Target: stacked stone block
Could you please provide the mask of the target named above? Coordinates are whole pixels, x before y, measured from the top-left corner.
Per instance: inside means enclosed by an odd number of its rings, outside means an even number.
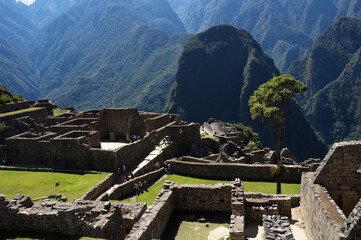
[[[29,197],[17,195],[13,200],[8,200],[4,195],[0,195],[0,229],[4,230],[21,231],[30,231],[50,233],[58,233],[73,236],[85,236],[97,238],[116,239],[124,239],[125,235],[125,230],[122,217],[121,204],[113,204],[106,202],[76,201],[72,204],[68,204],[59,202],[45,201],[38,203],[33,203]]]
[[[287,217],[283,217],[278,215],[263,215],[263,225],[265,233],[265,240],[295,240],[294,236],[293,236],[289,221]]]
[[[357,171],[358,165],[361,160],[361,141],[351,141],[349,142],[335,143],[321,163],[314,176],[314,183],[319,184],[326,188],[330,195],[340,207],[342,209],[346,216],[350,213],[361,197],[361,173]]]
[[[326,239],[333,240],[346,239],[340,228],[333,220],[329,214],[324,208],[319,194],[318,194],[312,181],[312,174],[305,174],[302,176],[301,191],[301,213],[303,217],[305,224],[307,233],[312,239],[317,240],[322,240]]]
[[[358,203],[348,217],[343,226],[342,229],[347,237],[347,239],[353,240],[354,239],[361,239],[361,198]]]
[[[231,183],[232,189],[232,212],[230,224],[230,232],[229,232],[232,240],[244,240],[246,239],[244,230],[245,228],[245,219],[244,214],[245,216],[244,203],[244,195],[243,184],[239,178],[236,179],[236,180]]]

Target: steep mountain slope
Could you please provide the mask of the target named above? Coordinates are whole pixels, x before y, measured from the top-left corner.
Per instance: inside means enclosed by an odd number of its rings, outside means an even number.
[[[73,5],[77,0],[60,0],[62,1],[56,0],[36,0],[33,4],[29,6],[27,13],[28,18],[32,20],[32,22],[40,28],[44,26],[62,13]]]
[[[328,145],[352,136],[359,139],[361,138],[359,127],[360,122],[359,118],[360,110],[360,81],[361,77],[360,70],[360,62],[359,58],[361,45],[361,20],[353,18],[341,18],[334,24],[327,29],[315,42],[310,52],[307,57],[292,64],[288,72],[308,85],[308,90],[306,94],[299,99],[307,117],[316,130],[320,132]]]
[[[39,95],[39,90],[37,73],[33,66],[26,56],[20,51],[13,47],[9,42],[5,40],[0,37],[0,83],[6,86],[12,93],[16,94],[20,94],[26,99],[37,99]]]
[[[15,11],[11,8],[11,0],[0,0],[0,36],[10,42],[15,46],[20,49],[24,49],[27,44],[33,39],[37,30],[31,23],[28,19],[25,18],[22,14]],[[14,4],[17,3],[13,0]]]
[[[130,9],[125,6],[131,2],[127,0],[109,0],[105,3],[95,0],[80,0],[76,4],[46,27],[39,36],[30,46],[30,57],[38,68],[40,72],[42,96],[47,96],[55,99],[57,104],[63,105],[74,104],[81,109],[106,106],[118,107],[123,106],[137,106],[146,110],[162,110],[174,79],[178,59],[188,35],[180,35],[172,36],[161,30],[150,27],[145,19],[154,12],[164,8],[158,5],[151,9],[148,5],[154,0],[136,0]],[[153,16],[151,23],[159,23],[165,27],[163,13],[159,12],[159,17]],[[137,14],[132,9],[142,12],[141,16]],[[139,104],[143,99],[149,99],[143,103]],[[159,5],[161,1],[154,1]],[[144,3],[144,8],[139,7]]]
[[[316,38],[332,23],[341,16],[346,16],[361,17],[361,0],[267,0],[169,0],[171,4],[176,10],[184,24],[188,32],[195,33],[202,31],[214,25],[222,23],[229,23],[237,27],[245,29],[250,32],[261,45],[264,51],[275,59],[276,66],[284,73],[291,63],[295,60],[303,57],[312,44],[312,40]]]
[[[147,23],[153,27],[162,29],[163,30],[170,34],[185,33],[186,31],[182,22],[177,15],[172,9],[167,1],[168,0],[121,0],[117,3],[126,7],[135,13],[143,18]]]
[[[40,28],[44,26],[58,16],[63,12],[72,6],[77,0],[38,0],[29,6],[24,4],[20,1],[16,2],[15,0],[0,0],[0,2],[6,5],[10,9],[20,15],[28,21],[26,22],[31,22],[35,27]]]
[[[260,84],[264,83],[279,73],[271,58],[264,54],[259,45],[247,31],[235,28],[230,25],[218,25],[192,37],[188,40],[180,59],[175,84],[172,90],[166,111],[174,113],[180,113],[185,120],[203,122],[212,117],[225,121],[239,121],[254,128],[260,135],[264,145],[274,147],[275,139],[273,132],[266,128],[266,124],[259,121],[255,121],[251,119],[248,103],[249,98]],[[284,143],[301,161],[311,156],[320,158],[326,151],[326,147],[318,140],[309,124],[303,115],[299,106],[293,102],[291,107],[294,112],[286,121],[286,132]]]
[[[353,18],[341,18],[327,29],[315,42],[312,47],[309,54],[304,59],[296,61],[289,68],[288,72],[296,78],[306,83],[308,87],[308,91],[299,99],[303,105],[306,101],[329,83],[337,79],[344,69],[346,65],[350,60],[355,52],[361,47],[361,20]]]

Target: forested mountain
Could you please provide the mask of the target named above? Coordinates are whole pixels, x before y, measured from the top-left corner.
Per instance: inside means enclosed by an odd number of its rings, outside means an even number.
[[[190,36],[187,34],[170,36],[167,32],[150,26],[163,27],[166,31],[171,26],[173,32],[182,31],[182,25],[166,1],[140,0],[135,1],[123,0],[110,0],[106,1],[88,0],[79,0],[76,4],[45,27],[29,47],[30,57],[38,68],[41,79],[41,96],[53,98],[58,105],[63,106],[72,104],[81,109],[85,109],[105,106],[118,107],[126,107],[136,106],[141,109],[155,111],[162,111],[166,102],[171,87],[174,82],[178,59],[186,40]],[[165,12],[168,8],[170,13]]]
[[[361,44],[361,20],[353,18],[342,18],[327,29],[315,42],[310,52],[307,57],[292,64],[288,72],[308,85],[308,90],[304,96],[299,98],[299,100],[307,117],[316,130],[320,132],[327,144],[331,144],[336,141],[340,141],[344,139],[361,139],[360,115],[361,113],[361,90],[360,86],[361,78],[361,64],[360,60]]]
[[[21,2],[22,1],[17,2],[14,0],[0,0],[8,8],[20,15],[24,18],[26,18],[28,23],[32,22],[31,23],[39,29],[51,21],[74,4],[77,0],[38,0],[29,6]]]
[[[33,4],[28,7],[26,15],[28,18],[32,20],[33,24],[34,24],[40,28],[44,26],[62,13],[73,5],[77,0],[36,0]]]
[[[261,137],[265,146],[275,147],[275,134],[259,120],[252,121],[248,101],[250,97],[260,84],[264,83],[280,73],[275,66],[273,60],[264,54],[260,46],[247,31],[236,28],[230,25],[218,25],[196,35],[192,37],[187,41],[180,59],[176,79],[166,110],[172,113],[180,113],[185,120],[203,122],[212,117],[226,121],[241,122],[252,127]],[[326,151],[325,145],[319,141],[303,114],[299,106],[294,101],[291,105],[294,114],[286,118],[286,128],[284,140],[285,146],[291,149],[298,159],[303,160],[309,157],[323,156]]]
[[[38,88],[39,90],[38,82],[38,78],[37,73],[35,69],[24,53],[18,50],[11,44],[7,41],[0,37],[0,83],[6,86],[12,93],[17,94],[21,94],[24,98],[29,99],[37,99],[39,96]]]
[[[184,24],[188,32],[195,33],[202,31],[214,25],[221,23],[229,23],[239,28],[243,28],[250,32],[255,39],[260,43],[264,51],[274,59],[277,67],[284,73],[293,61],[303,57],[312,44],[313,40],[317,38],[321,33],[339,17],[344,16],[361,17],[361,0],[251,0],[168,0],[177,12]]]
[[[34,27],[30,21],[20,13],[14,10],[11,6],[13,5],[17,6],[18,5],[15,1],[11,0],[0,0],[0,37],[8,41],[19,49],[23,50],[28,43],[33,39],[37,31],[36,27]],[[27,6],[19,2],[19,10],[22,5],[25,9]]]

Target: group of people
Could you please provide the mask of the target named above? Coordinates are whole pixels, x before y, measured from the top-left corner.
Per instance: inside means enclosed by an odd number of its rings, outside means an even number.
[[[134,142],[139,140],[142,138],[138,135],[133,134],[130,139],[130,142]]]
[[[140,181],[139,182],[134,184],[135,192],[136,190],[136,195],[138,195],[144,192],[145,191],[149,191],[147,190],[148,188],[148,184],[146,180],[144,180],[143,183]]]

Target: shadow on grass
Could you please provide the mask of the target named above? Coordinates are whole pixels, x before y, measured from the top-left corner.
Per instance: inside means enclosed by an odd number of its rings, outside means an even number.
[[[185,232],[189,233],[193,236],[188,236],[187,239],[207,239],[209,232],[222,225],[226,225],[229,229],[230,219],[230,213],[213,213],[195,212],[191,212],[175,211],[172,215],[162,235],[161,239],[165,239],[170,240],[178,238],[181,239],[185,237]],[[181,224],[184,222],[186,222],[192,226],[191,229],[187,229],[190,228]],[[204,219],[201,224],[200,220],[202,217]]]

